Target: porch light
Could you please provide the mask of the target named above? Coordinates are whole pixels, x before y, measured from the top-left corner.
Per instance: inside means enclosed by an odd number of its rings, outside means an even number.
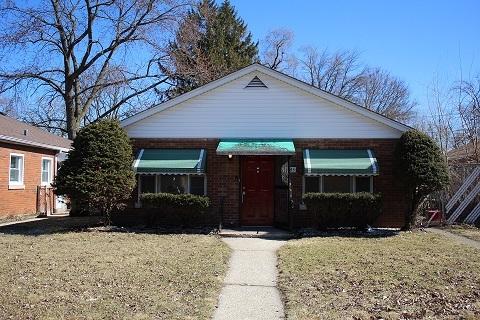
[[[228,154],[228,158],[231,159],[232,159],[233,155],[232,157],[232,154]]]

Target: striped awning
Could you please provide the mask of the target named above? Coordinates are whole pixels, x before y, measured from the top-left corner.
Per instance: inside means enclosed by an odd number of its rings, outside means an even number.
[[[304,163],[304,171],[305,175],[353,175],[363,176],[379,175],[379,169],[377,161],[372,150],[368,149],[355,150],[323,149],[305,149],[303,153]]]
[[[133,166],[137,173],[154,174],[201,174],[205,173],[206,161],[206,151],[203,149],[141,149],[138,154]]]

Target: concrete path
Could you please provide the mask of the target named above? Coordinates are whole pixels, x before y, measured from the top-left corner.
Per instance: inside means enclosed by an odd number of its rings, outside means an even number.
[[[480,249],[480,242],[468,238],[461,235],[456,234],[443,229],[433,228],[428,228],[426,229],[429,233],[430,232],[443,235],[455,240],[463,244],[471,246],[475,248]]]
[[[224,281],[224,286],[220,294],[217,308],[215,311],[213,319],[218,320],[228,319],[232,320],[239,319],[245,320],[270,319],[284,319],[284,311],[282,302],[277,287],[277,266],[276,250],[282,246],[286,241],[280,240],[253,238],[225,238],[223,239],[233,250],[227,275]]]

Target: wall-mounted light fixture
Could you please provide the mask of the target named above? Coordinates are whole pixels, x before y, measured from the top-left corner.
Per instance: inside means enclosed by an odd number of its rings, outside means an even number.
[[[232,159],[233,155],[232,157],[232,154],[228,154],[228,158],[231,159]]]

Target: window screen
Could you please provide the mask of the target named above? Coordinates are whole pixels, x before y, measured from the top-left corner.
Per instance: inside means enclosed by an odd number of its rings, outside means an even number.
[[[356,189],[355,191],[358,192],[371,192],[370,185],[370,177],[356,177],[355,185]]]
[[[305,193],[316,192],[320,192],[320,177],[305,177]]]
[[[140,178],[140,185],[141,193],[155,193],[155,182],[156,176],[154,175],[141,175]]]
[[[162,175],[161,178],[161,183],[160,187],[162,192],[176,194],[182,194],[187,192],[187,186],[188,176],[186,175]]]
[[[204,195],[205,193],[205,191],[204,176],[200,176],[192,175],[190,177],[190,192],[191,194],[200,195]]]
[[[17,183],[15,184],[23,183],[23,171],[22,173],[23,167],[23,156],[11,155],[10,160],[10,175],[9,182],[12,183]]]
[[[323,181],[323,191],[327,193],[346,193],[350,192],[350,184],[351,178],[348,176],[324,176]]]

